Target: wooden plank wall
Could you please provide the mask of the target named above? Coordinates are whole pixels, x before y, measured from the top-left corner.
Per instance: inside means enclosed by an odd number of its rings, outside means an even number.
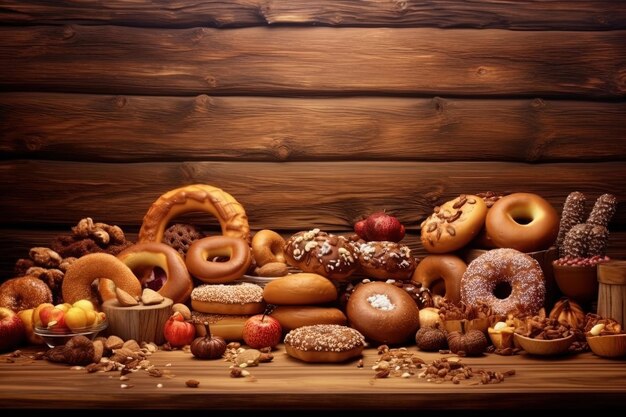
[[[559,209],[569,191],[584,191],[591,199],[609,191],[621,200],[611,230],[610,255],[623,258],[626,247],[626,2],[611,1],[387,0],[194,0],[25,1],[0,0],[0,279],[10,278],[12,266],[31,246],[43,245],[85,216],[122,226],[133,238],[149,205],[164,191],[197,181],[221,187],[235,196],[247,209],[252,229],[273,228],[285,234],[315,226],[346,233],[360,215],[383,208],[398,216],[409,228],[408,243],[419,252],[419,224],[433,206],[461,193],[491,190],[503,192],[527,191],[541,194]],[[216,227],[213,221],[201,216],[195,219]]]

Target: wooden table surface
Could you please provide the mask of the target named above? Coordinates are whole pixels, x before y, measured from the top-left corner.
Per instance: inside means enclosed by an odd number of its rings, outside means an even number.
[[[18,408],[125,408],[280,409],[301,408],[334,409],[479,409],[518,408],[622,408],[626,400],[626,360],[606,360],[589,353],[557,358],[535,358],[524,355],[509,357],[489,355],[479,358],[463,358],[464,362],[476,369],[503,371],[514,369],[517,373],[499,384],[471,385],[466,381],[457,386],[449,382],[436,384],[417,377],[373,379],[374,372],[371,368],[377,357],[376,349],[367,349],[364,354],[364,368],[356,368],[357,361],[340,364],[307,365],[292,359],[279,346],[273,362],[249,369],[253,377],[229,378],[229,363],[222,360],[200,361],[192,358],[191,354],[180,351],[169,352],[159,351],[150,357],[151,363],[170,374],[159,378],[150,376],[144,370],[129,374],[129,381],[120,381],[120,372],[95,373],[89,374],[84,370],[73,370],[70,366],[32,360],[26,357],[17,358],[14,363],[0,363],[0,409]],[[437,353],[420,352],[419,356],[428,362],[442,356]],[[200,381],[199,388],[187,388],[185,382],[191,378]]]

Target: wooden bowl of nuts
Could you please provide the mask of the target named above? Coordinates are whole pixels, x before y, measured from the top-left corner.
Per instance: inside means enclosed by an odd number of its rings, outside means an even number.
[[[613,335],[605,335],[593,336],[587,335],[586,339],[592,352],[598,356],[610,358],[614,358],[626,356],[626,334],[615,334]]]
[[[554,339],[537,339],[523,336],[517,333],[514,334],[516,344],[517,344],[526,352],[533,355],[550,356],[565,354],[574,340],[574,335],[572,334],[564,338]]]

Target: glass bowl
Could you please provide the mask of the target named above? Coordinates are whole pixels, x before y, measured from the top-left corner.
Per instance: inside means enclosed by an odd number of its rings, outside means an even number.
[[[73,337],[75,336],[82,335],[92,340],[103,330],[107,328],[108,324],[108,320],[106,318],[105,320],[96,325],[72,330],[68,329],[56,329],[54,328],[50,329],[37,326],[34,329],[34,333],[42,338],[47,345],[51,348],[58,346],[63,345]]]

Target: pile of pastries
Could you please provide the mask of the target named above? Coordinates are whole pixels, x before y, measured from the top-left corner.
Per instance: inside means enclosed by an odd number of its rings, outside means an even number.
[[[617,203],[614,196],[606,194],[598,198],[588,218],[585,214],[585,196],[574,192],[566,199],[561,218],[548,201],[533,193],[502,195],[493,192],[460,195],[434,208],[432,213],[421,224],[421,243],[429,255],[419,260],[402,241],[406,230],[396,217],[380,211],[356,223],[353,235],[337,235],[315,228],[295,233],[286,239],[271,229],[251,233],[245,209],[230,193],[210,185],[196,184],[168,191],[157,199],[145,214],[136,244],[127,241],[121,228],[83,218],[69,236],[58,237],[49,248],[32,248],[28,258],[17,261],[17,277],[0,285],[0,306],[19,312],[50,303],[62,304],[90,300],[96,307],[123,296],[139,299],[147,287],[175,305],[184,304],[192,308],[188,320],[196,324],[198,334],[205,336],[204,325],[210,325],[210,336],[247,343],[246,332],[253,316],[267,315],[278,322],[287,354],[308,362],[338,362],[359,356],[367,343],[399,345],[415,342],[420,349],[433,351],[447,349],[464,355],[479,355],[489,350],[507,354],[515,351],[512,333],[547,340],[575,336],[577,350],[585,350],[585,334],[600,323],[614,334],[621,334],[620,323],[584,312],[574,300],[561,300],[553,307],[546,294],[545,265],[540,265],[531,254],[556,246],[564,263],[593,258],[595,262],[605,261],[609,224]],[[173,222],[179,217],[192,212],[210,213],[218,220],[223,234],[208,236],[196,225]],[[480,248],[484,251],[468,264],[462,254],[468,248]]]

